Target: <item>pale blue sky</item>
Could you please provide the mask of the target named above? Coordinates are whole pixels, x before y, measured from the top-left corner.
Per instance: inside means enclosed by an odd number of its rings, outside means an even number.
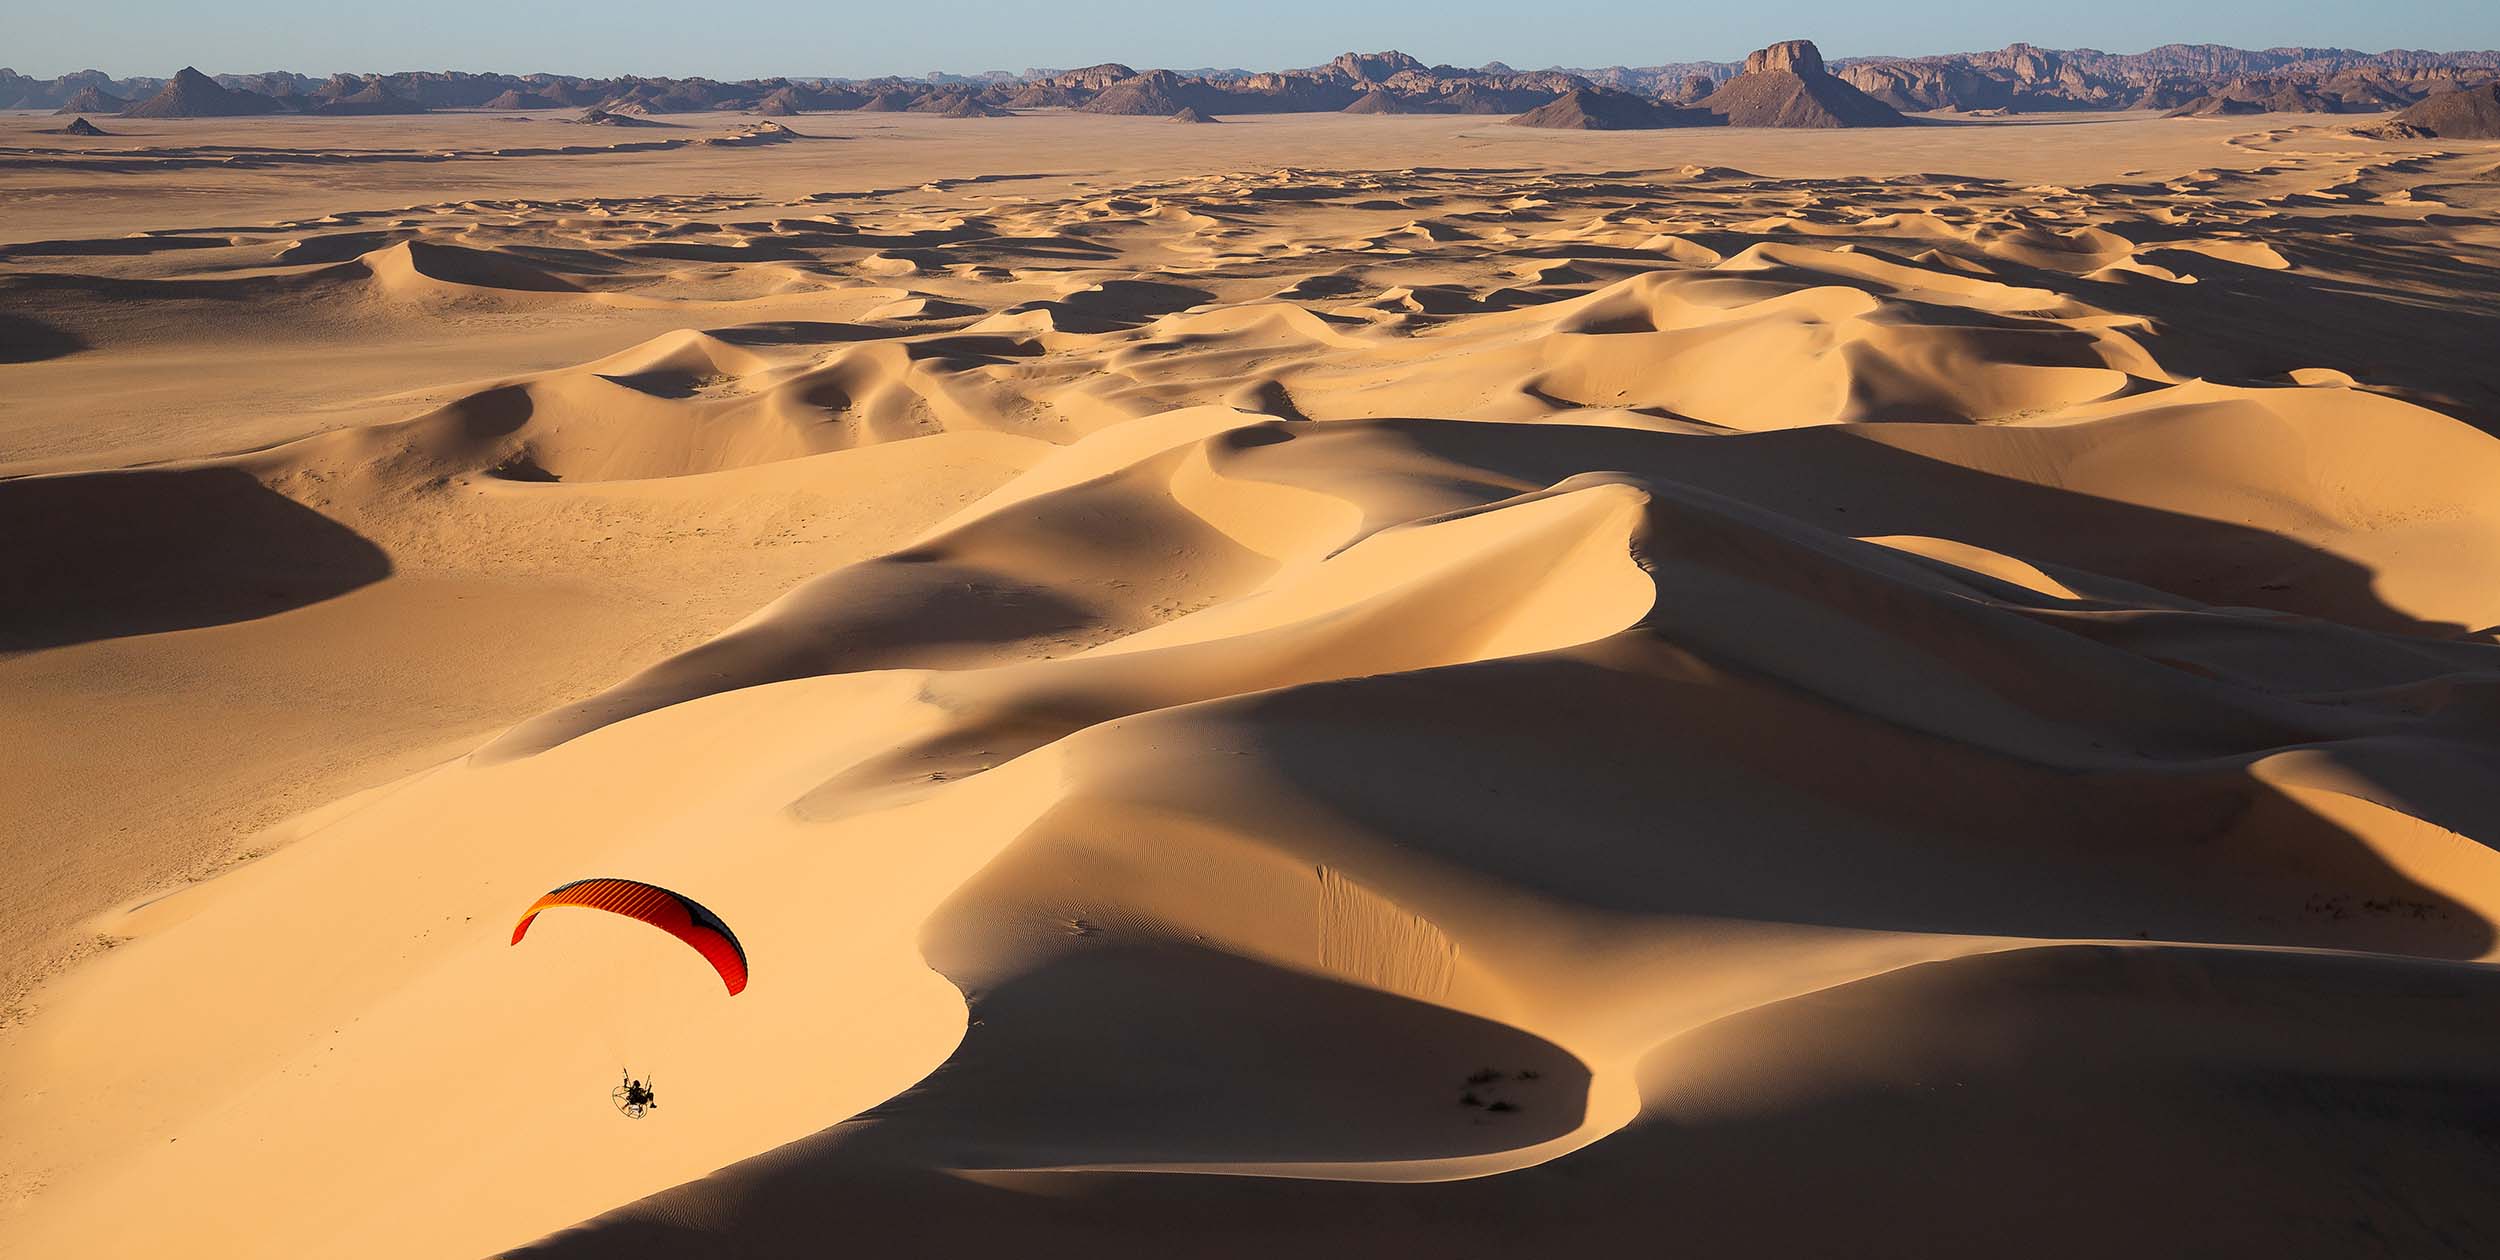
[[[433,69],[687,76],[843,75],[1063,67],[1113,59],[1138,66],[1279,68],[1316,64],[1341,51],[1400,48],[1428,61],[1471,66],[1498,58],[1522,69],[1732,59],[1777,38],[1812,37],[1829,56],[1932,53],[2000,47],[2013,41],[2129,52],[2168,42],[2456,50],[2500,47],[2500,0],[1793,0],[1428,0],[762,0],[327,0],[0,0],[0,63],[41,77],[92,66],[119,75],[165,75],[189,62],[214,73],[285,69],[309,73]]]

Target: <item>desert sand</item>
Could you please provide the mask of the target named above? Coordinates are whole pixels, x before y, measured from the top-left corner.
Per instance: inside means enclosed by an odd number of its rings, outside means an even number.
[[[2500,836],[2500,440],[2500,143],[2366,137],[2321,116],[1942,119],[1872,131],[1547,132],[1480,115],[1244,115],[1215,128],[1045,110],[1006,117],[810,114],[781,136],[714,114],[615,130],[539,115],[114,120],[111,137],[59,138],[50,114],[0,114],[0,726],[15,754],[1,796],[0,1253],[109,1256],[1533,1255],[1980,1256],[2489,1254],[2499,1250]],[[548,887],[598,874],[681,889],[737,929],[753,982],[734,999],[682,945],[623,919],[552,913],[516,948],[511,921]],[[655,1078],[662,1109],[630,1122],[606,1098],[620,1066]]]

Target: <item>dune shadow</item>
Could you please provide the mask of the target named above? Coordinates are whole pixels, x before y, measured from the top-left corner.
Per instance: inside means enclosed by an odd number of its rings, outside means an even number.
[[[23,257],[132,257],[172,251],[231,248],[233,243],[221,237],[200,237],[173,235],[150,235],[131,237],[36,241],[0,246],[0,258]]]
[[[1509,1150],[1567,1135],[1583,1120],[1590,1077],[1587,1068],[1560,1046],[1517,1028],[1402,996],[1180,942],[1126,945],[1085,941],[1037,968],[975,994],[965,1040],[949,1060],[918,1085],[860,1117],[860,1132],[843,1140],[855,1154],[904,1155],[957,1167],[1025,1167],[1055,1163],[1328,1163],[1446,1158]]]
[[[2339,224],[2332,218],[2287,220],[2296,230],[2264,238],[2290,252],[2313,251],[2333,256],[2336,276],[2305,266],[2280,271],[2201,256],[2192,260],[2193,284],[2174,284],[2141,278],[2101,281],[1992,260],[2007,282],[2073,293],[2102,308],[2153,317],[2159,330],[2144,339],[2163,364],[2175,372],[2211,380],[2277,383],[2294,367],[2345,369],[2367,383],[2397,382],[2487,433],[2500,434],[2500,374],[2490,370],[2487,347],[2500,343],[2500,303],[2489,291],[2489,271],[2467,258],[2373,240],[2357,231],[2321,240]],[[2157,250],[2170,239],[2198,239],[2202,228],[2141,225],[2139,252]]]
[[[973,567],[899,555],[839,569],[802,584],[747,624],[653,665],[597,695],[540,715],[511,729],[478,754],[488,761],[531,755],[606,725],[715,692],[815,676],[894,668],[946,668],[1003,643],[1077,632],[1094,623],[1095,611],[1040,586],[1029,585]]]
[[[401,240],[414,238],[405,228],[320,233],[302,237],[283,247],[277,256],[280,263],[314,265],[342,262],[389,247]]]
[[[18,364],[40,362],[67,356],[91,348],[86,340],[75,333],[35,318],[0,312],[0,364]]]
[[[981,366],[998,366],[1047,354],[1049,350],[1038,338],[975,334],[951,334],[923,337],[903,343],[904,354],[913,361],[929,363],[949,371],[967,370]]]
[[[1561,1047],[1509,1026],[1377,991],[1168,941],[1141,947],[1105,946],[1063,956],[975,998],[966,1038],[944,1065],[906,1093],[852,1120],[508,1255],[523,1256],[710,1254],[683,1250],[728,1192],[735,1217],[714,1220],[776,1255],[775,1238],[804,1250],[829,1218],[850,1220],[844,1244],[880,1255],[957,1255],[940,1241],[966,1242],[986,1229],[967,1218],[925,1217],[882,1194],[889,1187],[982,1201],[1036,1225],[1076,1205],[1011,1189],[1030,1174],[965,1171],[1095,1164],[1204,1164],[1392,1161],[1487,1153],[1547,1140],[1575,1129],[1585,1113],[1588,1069]],[[1397,1188],[1244,1176],[1084,1174],[1169,1187],[1295,1185],[1371,1197]],[[1511,1109],[1491,1112],[1457,1101],[1487,1071],[1500,1071]],[[1053,1246],[1035,1254],[1082,1255]],[[1162,1254],[1210,1254],[1190,1246]]]
[[[708,378],[683,370],[664,369],[628,374],[594,374],[600,379],[625,388],[657,398],[680,400],[694,397],[701,392]]]
[[[985,1174],[844,1150],[838,1129],[639,1201],[507,1254],[532,1260],[641,1260],[712,1255],[771,1260],[821,1255],[828,1236],[875,1255],[1167,1255],[1217,1258],[1426,1256],[1480,1260],[1526,1256],[1648,1254],[1663,1238],[1706,1256],[2089,1260],[2151,1248],[2164,1254],[2304,1257],[2465,1254],[2500,1234],[2500,1200],[2479,1192],[2500,1162],[2500,1116],[2487,1046],[2495,1033],[2491,976],[2480,969],[2301,954],[2078,947],[2035,949],[1904,969],[1758,1008],[1668,1041],[1641,1065],[1644,1114],[1626,1129],[1544,1164],[1489,1178],[1411,1184],[1069,1169]]]
[[[2500,937],[2476,907],[2411,877],[2358,836],[2236,768],[2146,764],[2143,769],[2079,772],[2031,764],[1983,745],[1988,730],[1928,734],[1773,681],[1731,676],[1706,690],[1657,673],[1687,658],[1675,647],[1627,644],[1608,650],[1651,655],[1630,671],[1576,659],[1522,658],[1268,693],[1226,702],[1229,721],[1255,734],[1255,756],[1298,798],[1359,834],[1388,837],[1404,851],[1544,896],[1603,911],[1898,932],[2067,939],[2139,939],[2356,949],[2428,958],[2475,959]],[[1521,713],[1571,713],[1574,727],[1610,732],[1602,750],[1559,751],[1551,723],[1517,721]],[[1382,781],[1436,785],[1430,790],[1382,792]]]
[[[705,330],[707,335],[729,344],[743,346],[772,345],[816,345],[887,339],[897,335],[892,329],[869,325],[827,321],[770,321]]]
[[[1857,1251],[1847,1240],[1885,1235],[1917,1243],[1885,1254],[2101,1257],[2135,1252],[2155,1232],[2165,1255],[2460,1255],[2500,1238],[2500,1201],[2476,1190],[2500,1171],[2500,1094],[2485,1046],[2500,1029],[2493,974],[2481,969],[2382,959],[2245,951],[2055,946],[1914,966],[1749,1011],[1666,1043],[1639,1070],[1647,1115],[1605,1142],[1530,1171],[1533,1187],[1592,1207],[1673,1187],[1631,1213],[1660,1227],[1671,1217],[1706,1251],[1794,1257]],[[1810,1218],[1783,1211],[1802,1192],[1817,1204]]]
[[[1038,299],[1008,307],[1002,314],[1013,315],[1034,311],[1049,312],[1058,331],[1089,334],[1123,330],[1146,324],[1164,315],[1196,307],[1213,299],[1213,294],[1207,290],[1163,282],[1114,279],[1052,299]]]
[[[181,471],[133,471],[0,480],[0,651],[26,651],[94,640],[211,626],[262,617],[334,597],[384,578],[393,571],[387,555],[361,536],[273,491],[240,470],[215,468]]]
[[[2273,531],[2085,494],[1957,463],[1940,453],[1980,432],[1997,433],[2005,444],[2081,442],[2079,430],[1985,431],[1942,425],[1818,426],[1727,436],[1668,435],[1588,426],[1396,419],[1375,421],[1431,454],[1545,485],[1595,468],[1696,486],[1828,530],[1853,536],[1920,535],[1956,539],[2041,562],[2109,575],[2208,604],[2272,609],[2392,633],[2444,639],[2479,627],[2419,618],[2383,601],[2371,568]]]

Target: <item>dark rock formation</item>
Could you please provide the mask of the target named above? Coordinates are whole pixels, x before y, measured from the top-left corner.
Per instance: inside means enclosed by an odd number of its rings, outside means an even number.
[[[937,111],[937,116],[956,119],[977,118],[1000,118],[1013,116],[1010,112],[984,103],[975,95],[968,94],[956,98],[942,109]]]
[[[1019,109],[1058,108],[1077,109],[1091,99],[1092,94],[1080,88],[1050,83],[1031,83],[1010,95],[1004,103],[1009,107]]]
[[[1714,124],[1719,120],[1702,111],[1679,109],[1652,98],[1601,88],[1580,88],[1566,93],[1553,101],[1510,120],[1515,125],[1551,129],[1590,130],[1639,130]]]
[[[2394,122],[2439,139],[2500,139],[2500,83],[2485,83],[2478,86],[2433,95],[2396,115]]]
[[[1358,83],[1385,84],[1394,76],[1403,72],[1424,71],[1430,69],[1419,60],[1405,53],[1395,50],[1370,54],[1345,53],[1332,60],[1326,68]]]
[[[922,98],[922,94],[899,89],[891,89],[878,92],[862,103],[858,108],[866,112],[907,112]]]
[[[2134,54],[2112,54],[2091,50],[2049,50],[2019,43],[2002,50],[1908,59],[1862,59],[1839,68],[1839,77],[1899,110],[2008,109],[2031,111],[2151,108],[2168,110],[2195,104],[2200,112],[2229,112],[2223,100],[2256,101],[2260,96],[2228,91],[2235,82],[2309,86],[2349,111],[2396,107],[2443,86],[2455,86],[2458,74],[2500,70],[2500,54],[2393,51],[2373,54],[2343,49],[2281,48],[2252,51],[2213,45],[2169,45]],[[2298,101],[2285,97],[2284,108],[2300,108]]]
[[[1379,88],[1373,88],[1340,111],[1350,114],[1405,114],[1422,112],[1420,107]]]
[[[795,86],[784,86],[764,96],[752,108],[756,113],[770,117],[782,117],[798,115],[819,108],[813,94]]]
[[[312,112],[331,116],[416,114],[428,112],[426,105],[394,95],[377,79],[350,93],[333,97],[314,107]]]
[[[253,92],[227,89],[193,67],[185,67],[155,95],[123,111],[126,116],[161,118],[251,116],[281,112],[283,108],[275,99]]]
[[[1903,125],[1906,121],[1899,112],[1829,73],[1818,50],[1810,41],[1796,40],[1775,44],[1751,54],[1742,73],[1707,96],[1700,104],[1733,126],[1787,128],[1829,128]]]
[[[967,96],[991,107],[1080,109],[1165,116],[1187,107],[1212,115],[1339,111],[1378,91],[1410,111],[1516,115],[1582,89],[1608,89],[1690,106],[1731,86],[1748,67],[1719,61],[1523,72],[1496,61],[1474,69],[1433,64],[1395,51],[1344,54],[1319,67],[1264,72],[1230,69],[1140,71],[1115,62],[1069,70],[844,80],[770,78],[732,82],[703,79],[416,71],[320,78],[282,71],[238,75],[117,78],[93,69],[41,80],[0,68],[0,107],[113,114],[127,101],[166,97],[153,116],[218,116],[320,109],[378,86],[384,97],[434,110],[602,107],[611,112],[677,113],[743,110],[778,114],[795,100],[798,110],[905,109],[937,95],[925,112],[943,112]],[[1798,41],[1761,50],[1752,71],[1819,85],[1833,76],[1896,111],[2179,109],[2229,113],[2252,107],[2350,113],[2400,109],[2436,93],[2472,87],[2500,75],[2500,53],[2281,48],[2252,51],[2212,45],[2170,45],[2131,55],[2017,45],[1993,51],[1824,63],[1811,45]],[[1810,112],[1849,115],[1809,89]]]
[[[563,103],[550,96],[535,92],[529,92],[516,88],[507,90],[484,103],[483,108],[502,111],[547,109],[562,107]]]
[[[1435,102],[1441,110],[1454,113],[1493,115],[1513,113],[1527,107],[1508,94],[1474,83],[1463,83],[1452,90],[1437,97]]]
[[[591,108],[572,121],[581,124],[620,127],[657,127],[667,125],[630,114],[599,108]]]
[[[1167,117],[1183,108],[1196,107],[1212,111],[1219,93],[1202,80],[1188,79],[1167,70],[1154,70],[1118,81],[1105,88],[1082,107],[1086,112]]]
[[[111,94],[90,83],[83,87],[54,112],[58,114],[119,114],[130,104],[126,99]]]

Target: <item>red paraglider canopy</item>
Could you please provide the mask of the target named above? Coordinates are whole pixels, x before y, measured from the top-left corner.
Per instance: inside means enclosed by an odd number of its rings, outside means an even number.
[[[541,896],[516,923],[511,940],[516,946],[524,937],[536,915],[547,909],[564,905],[598,909],[636,919],[670,933],[702,955],[719,974],[730,995],[741,993],[748,983],[747,959],[742,946],[720,918],[694,900],[653,885],[624,879],[592,878],[563,885]]]

